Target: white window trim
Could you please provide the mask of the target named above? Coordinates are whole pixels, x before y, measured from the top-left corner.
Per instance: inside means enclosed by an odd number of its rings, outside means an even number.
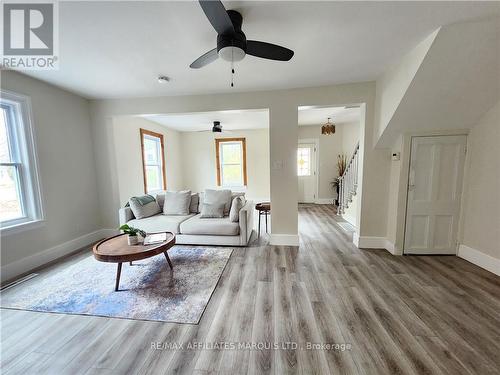
[[[21,147],[21,158],[27,170],[22,174],[23,186],[27,187],[24,199],[28,215],[26,218],[8,221],[0,224],[0,232],[2,236],[10,234],[17,233],[43,225],[44,219],[43,202],[40,182],[38,158],[33,126],[33,119],[31,101],[30,97],[16,93],[7,90],[1,89],[0,94],[2,101],[16,109],[15,113],[17,117],[16,122],[21,125],[18,130],[18,136],[22,138],[21,141],[26,147]]]

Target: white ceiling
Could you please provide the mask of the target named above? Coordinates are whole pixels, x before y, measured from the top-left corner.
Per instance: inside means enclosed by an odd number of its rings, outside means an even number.
[[[267,109],[256,109],[254,110],[235,110],[170,114],[145,115],[139,116],[141,117],[164,126],[168,128],[183,132],[202,131],[210,130],[213,125],[213,121],[220,121],[224,130],[244,130],[269,128],[269,117]],[[357,123],[360,118],[360,108],[333,107],[298,107],[298,126],[307,126],[320,125],[326,122],[329,116],[334,124]]]
[[[358,123],[360,119],[360,108],[331,107],[299,107],[298,116],[298,120],[299,126],[305,126],[320,125],[326,123],[328,118],[330,117],[332,122],[336,124]]]
[[[239,10],[243,16],[243,29],[249,39],[266,41],[283,45],[294,50],[296,54],[290,62],[276,62],[248,56],[236,65],[235,88],[229,88],[230,70],[228,63],[220,60],[200,70],[192,70],[188,66],[197,57],[216,46],[216,34],[196,1],[181,2],[89,1],[60,1],[60,67],[58,71],[32,71],[27,74],[60,86],[89,98],[106,98],[171,95],[261,90],[325,85],[339,83],[373,80],[436,28],[442,25],[499,13],[499,2],[310,2],[224,1],[226,8]],[[161,73],[171,78],[171,83],[159,84],[155,78]]]
[[[224,131],[225,130],[260,129],[269,127],[269,118],[267,109],[261,110],[235,110],[189,113],[157,115],[146,115],[140,116],[146,119],[178,131],[188,132],[193,131],[202,131],[211,130],[213,125],[213,121],[220,121]]]

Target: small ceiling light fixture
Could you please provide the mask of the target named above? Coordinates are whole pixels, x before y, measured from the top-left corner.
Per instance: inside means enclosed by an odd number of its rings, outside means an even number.
[[[329,121],[332,119],[330,118],[329,117],[327,123],[324,124],[321,129],[321,134],[324,135],[331,135],[335,133],[335,125]]]
[[[166,83],[170,81],[169,77],[161,75],[159,77],[158,75],[158,79],[157,77],[159,83]]]

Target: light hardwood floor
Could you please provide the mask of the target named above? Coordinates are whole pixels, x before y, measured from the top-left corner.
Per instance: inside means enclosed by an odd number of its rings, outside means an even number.
[[[299,208],[300,248],[267,245],[265,240],[255,241],[252,246],[235,250],[199,325],[189,325],[7,310],[1,310],[2,374],[134,374],[138,373],[227,374],[393,374],[499,374],[500,365],[500,278],[456,257],[450,256],[392,256],[384,250],[359,250],[350,243],[349,236],[339,229],[331,207],[310,205]],[[297,343],[297,348],[253,350],[189,350],[187,344],[199,343],[257,343],[261,345]],[[307,342],[349,344],[351,350],[307,350]],[[151,348],[151,342],[184,344],[177,350],[156,350]]]

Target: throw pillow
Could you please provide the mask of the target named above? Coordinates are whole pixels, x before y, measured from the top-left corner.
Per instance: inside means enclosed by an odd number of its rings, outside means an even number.
[[[157,194],[156,195],[156,200],[158,204],[159,205],[161,210],[163,211],[165,196],[165,191],[162,192]]]
[[[166,215],[189,215],[189,208],[191,200],[191,190],[186,190],[184,191],[167,191],[165,194],[165,199],[163,209],[163,213]]]
[[[202,206],[200,218],[220,218],[224,217],[224,203],[216,203],[212,204],[208,203],[204,203]]]
[[[190,209],[190,213],[198,213],[199,211],[199,206],[200,198],[198,193],[195,193],[191,195]]]
[[[136,219],[140,219],[152,216],[157,214],[161,212],[161,210],[156,200],[150,195],[135,197],[130,198],[129,205]]]
[[[232,196],[231,195],[231,190],[226,189],[222,190],[206,189],[204,195],[203,199],[203,203],[215,204],[216,203],[220,204],[223,203],[224,205],[224,215],[228,215],[231,207]]]
[[[242,196],[237,196],[239,197],[235,197],[232,201],[229,217],[232,222],[238,222],[239,220],[239,213],[241,209],[244,205],[245,204],[244,199]]]

